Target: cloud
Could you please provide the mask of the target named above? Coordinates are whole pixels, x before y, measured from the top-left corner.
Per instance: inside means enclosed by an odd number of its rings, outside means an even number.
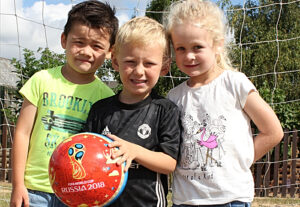
[[[130,20],[130,16],[129,18],[128,14],[124,13],[121,13],[117,15],[117,17],[119,21],[119,25],[121,26],[122,25],[129,20]]]
[[[4,0],[4,6],[1,12],[8,15],[1,15],[0,29],[0,56],[10,59],[14,57],[18,59],[20,58],[20,50],[22,54],[23,47],[35,52],[40,47],[44,48],[48,46],[50,50],[52,50],[58,53],[64,53],[60,46],[60,37],[62,30],[67,18],[67,13],[71,8],[71,4],[65,5],[61,3],[57,4],[48,4],[41,1],[36,1],[31,7],[23,8],[22,0],[17,0],[16,6],[9,2],[14,2],[9,0]]]
[[[64,0],[52,1],[35,1],[30,5],[24,6],[26,0],[18,0],[14,1],[10,0],[1,0],[0,5],[0,57],[11,59],[14,58],[20,59],[22,56],[23,47],[36,52],[39,47],[46,48],[48,45],[49,49],[57,53],[63,53],[63,50],[60,45],[60,37],[67,19],[67,15],[72,6],[72,3],[66,4],[61,3]],[[126,1],[112,0],[108,2],[116,8],[116,15],[118,18],[121,26],[134,15],[141,16],[143,17],[146,5],[150,0],[144,1],[130,0]]]

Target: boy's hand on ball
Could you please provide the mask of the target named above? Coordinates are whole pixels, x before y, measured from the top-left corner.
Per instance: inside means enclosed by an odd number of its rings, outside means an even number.
[[[115,135],[111,134],[109,134],[105,135],[113,140],[113,142],[109,144],[109,147],[119,149],[117,150],[113,150],[112,157],[112,159],[121,158],[119,159],[118,159],[117,164],[120,165],[124,162],[126,162],[125,169],[124,167],[124,172],[126,172],[129,168],[131,164],[132,160],[133,160],[137,157],[138,145],[132,143],[124,140],[120,138]]]

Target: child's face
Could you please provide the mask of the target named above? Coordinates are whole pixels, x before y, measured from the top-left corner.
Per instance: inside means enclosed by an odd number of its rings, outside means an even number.
[[[65,49],[67,62],[66,67],[71,71],[75,72],[80,75],[87,76],[87,75],[94,76],[95,71],[102,65],[105,59],[110,53],[110,49],[109,34],[100,29],[91,28],[83,24],[79,23],[75,23],[72,27],[68,35],[66,36],[62,33],[61,41],[62,47]]]
[[[152,89],[158,81],[160,75],[165,75],[168,71],[168,65],[166,64],[163,65],[163,57],[164,49],[161,45],[157,44],[146,46],[138,46],[128,43],[129,44],[122,45],[118,52],[119,53],[115,55],[113,52],[112,61],[114,69],[120,73],[120,77],[123,84],[123,90],[121,94],[121,101],[129,102],[134,103],[140,101],[144,99],[150,94]],[[128,100],[122,100],[122,97],[127,97]]]
[[[206,30],[199,27],[193,24],[187,23],[175,25],[171,31],[171,35],[172,41],[174,47],[176,59],[176,63],[180,70],[192,78],[197,77],[213,69],[216,65],[216,54],[215,50],[213,46],[213,41],[209,34]]]

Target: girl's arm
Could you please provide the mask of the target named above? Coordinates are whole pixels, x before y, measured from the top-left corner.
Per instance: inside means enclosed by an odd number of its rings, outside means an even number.
[[[11,202],[10,207],[15,206],[20,207],[24,202],[24,207],[29,207],[29,202],[28,193],[26,188],[24,184],[24,176],[25,168],[28,152],[28,148],[31,134],[35,120],[37,110],[36,106],[32,104],[25,98],[19,115],[17,123],[13,142],[12,153],[12,181],[13,189],[11,197]]]
[[[123,156],[118,160],[117,164],[121,165],[126,160],[126,164],[125,171],[127,171],[131,164],[132,160],[134,160],[145,167],[153,171],[164,174],[168,174],[174,171],[177,163],[175,159],[168,155],[162,152],[157,152],[149,150],[143,147],[133,143],[124,140],[114,135],[110,134],[106,135],[115,141],[110,144],[110,147],[117,147],[120,149],[116,151],[115,151],[112,157],[114,159],[118,157]]]
[[[260,96],[257,92],[253,91],[248,94],[244,110],[257,127],[260,133],[254,138],[254,162],[263,157],[266,153],[280,142],[283,137],[283,131],[280,122],[272,109]]]

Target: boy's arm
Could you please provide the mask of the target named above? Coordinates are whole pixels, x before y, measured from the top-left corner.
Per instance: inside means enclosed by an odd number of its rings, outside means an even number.
[[[126,164],[125,171],[127,171],[131,164],[132,160],[134,160],[145,167],[153,171],[164,174],[168,174],[174,171],[174,170],[176,166],[176,160],[170,156],[162,152],[157,152],[149,150],[143,147],[133,143],[124,140],[114,135],[110,134],[106,135],[115,141],[111,143],[110,142],[110,147],[117,147],[120,149],[113,152],[112,158],[114,159],[121,156],[122,157],[118,160],[117,164],[121,165],[122,163],[126,161]]]
[[[252,91],[248,95],[244,109],[244,110],[257,127],[260,133],[254,138],[254,162],[261,158],[263,156],[271,149],[279,143],[283,137],[283,131],[280,122],[272,109],[260,96],[257,92]]]
[[[31,133],[34,125],[37,108],[25,98],[19,115],[16,127],[12,150],[12,181],[13,189],[11,197],[11,206],[15,206],[20,207],[24,201],[24,207],[28,207],[29,205],[28,193],[26,188],[24,184],[24,175],[26,162],[28,153],[28,149],[30,138]]]

